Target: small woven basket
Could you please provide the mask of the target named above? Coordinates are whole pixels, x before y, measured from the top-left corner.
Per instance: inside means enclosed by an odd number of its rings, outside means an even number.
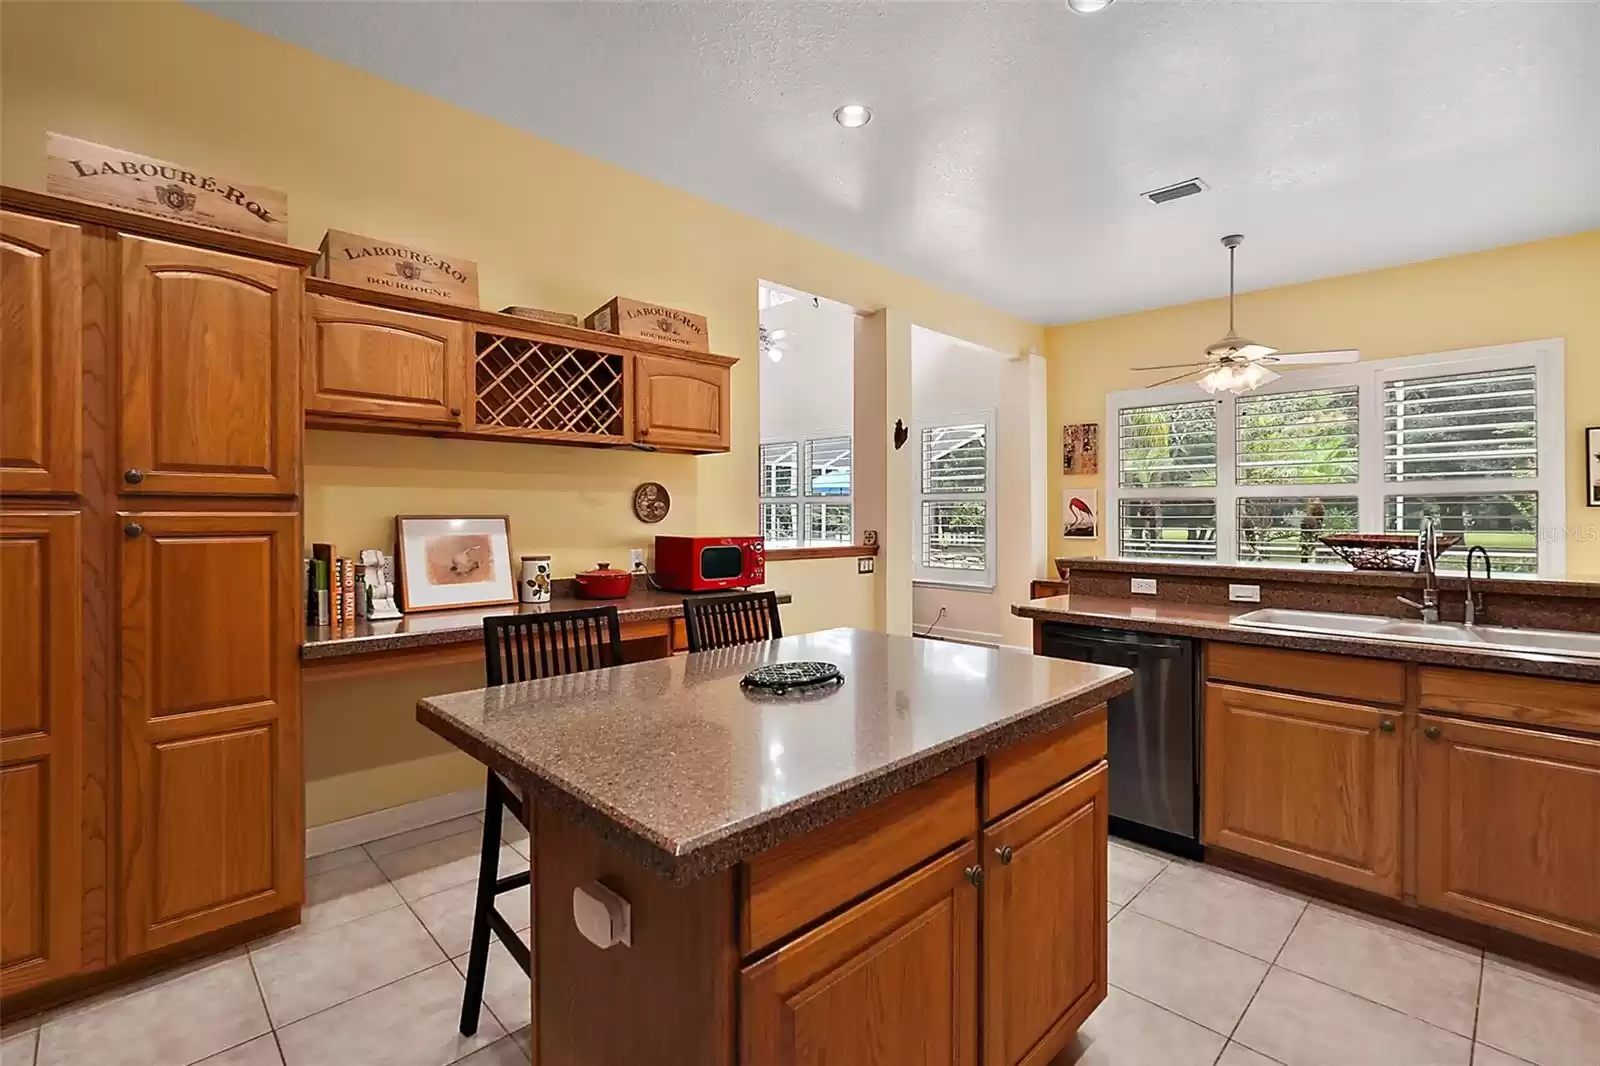
[[[1322,536],[1320,541],[1356,570],[1371,571],[1398,571],[1411,572],[1416,569],[1418,553],[1416,536],[1408,534],[1369,534],[1347,533]],[[1462,536],[1458,534],[1439,534],[1436,539],[1438,553],[1442,554],[1461,544]]]

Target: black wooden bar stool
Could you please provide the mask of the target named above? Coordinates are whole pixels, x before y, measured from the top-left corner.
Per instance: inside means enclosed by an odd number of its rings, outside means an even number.
[[[684,600],[684,614],[688,647],[693,652],[779,638],[783,636],[776,594],[772,591],[739,593],[692,598]]]
[[[487,684],[492,686],[585,671],[622,663],[619,615],[615,605],[571,611],[512,615],[484,619],[484,636]],[[531,974],[530,949],[495,906],[495,896],[530,885],[532,869],[503,876],[498,875],[503,813],[507,808],[528,829],[524,797],[492,769],[487,774],[483,840],[460,1030],[463,1035],[473,1035],[478,1028],[491,936],[493,932],[525,973]]]

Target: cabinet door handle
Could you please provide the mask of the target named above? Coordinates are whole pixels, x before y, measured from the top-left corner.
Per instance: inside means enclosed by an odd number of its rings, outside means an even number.
[[[1429,726],[1424,729],[1424,735],[1431,740],[1436,740],[1440,738],[1441,734],[1441,729],[1436,726]]]
[[[141,484],[145,477],[144,472],[138,469],[129,469],[124,471],[123,478],[128,485],[136,485]]]
[[[461,413],[461,409],[458,407],[451,407],[449,410],[449,414],[453,417],[459,417]]]
[[[1395,724],[1392,720],[1386,719],[1382,719],[1379,727],[1380,731],[1387,734],[1391,734],[1395,732]]]
[[[1002,865],[1009,865],[1012,861],[1014,856],[1013,847],[1006,845],[995,849],[995,853]]]
[[[125,536],[130,539],[135,538],[141,535],[143,531],[143,525],[137,522],[129,522],[124,525],[123,530]]]
[[[984,872],[981,865],[976,865],[965,868],[964,873],[965,878],[974,886],[981,886],[984,878]]]

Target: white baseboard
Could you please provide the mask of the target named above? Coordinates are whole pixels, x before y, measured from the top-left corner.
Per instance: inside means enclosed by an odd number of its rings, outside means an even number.
[[[371,812],[350,818],[309,828],[306,832],[306,856],[311,857],[363,844],[402,832],[423,827],[481,811],[484,803],[483,787],[476,787]]]
[[[913,623],[913,632],[918,635],[955,642],[988,646],[999,646],[1001,642],[1001,634],[965,630],[942,626],[935,626],[931,633],[927,632],[927,623]]]

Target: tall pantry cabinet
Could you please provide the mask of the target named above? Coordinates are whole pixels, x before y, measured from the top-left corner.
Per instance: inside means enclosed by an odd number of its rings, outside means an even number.
[[[302,278],[315,253],[6,188],[0,198],[0,683],[0,995],[8,1000],[45,983],[137,964],[139,957],[240,926],[292,921],[301,899],[303,834],[299,708],[300,412],[299,345]]]

